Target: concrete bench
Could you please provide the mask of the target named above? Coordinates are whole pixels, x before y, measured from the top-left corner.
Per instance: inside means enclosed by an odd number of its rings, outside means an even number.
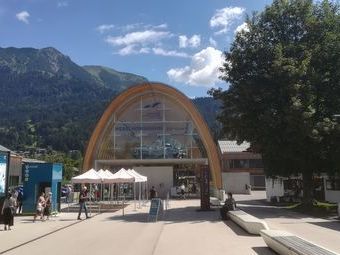
[[[260,235],[260,231],[263,230],[267,230],[269,229],[267,225],[264,221],[257,218],[241,210],[236,210],[234,211],[228,211],[228,214],[229,218],[249,233],[251,234]]]
[[[220,200],[218,198],[214,197],[210,197],[210,204],[213,206],[220,206],[221,204]]]
[[[262,237],[267,245],[269,247],[273,250],[279,254],[284,255],[340,255],[327,249],[305,240],[290,233],[282,231],[276,230],[261,230],[260,233]]]

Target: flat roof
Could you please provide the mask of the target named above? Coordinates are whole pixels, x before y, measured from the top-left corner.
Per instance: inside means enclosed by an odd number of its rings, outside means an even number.
[[[250,143],[246,141],[240,144],[238,144],[236,140],[219,140],[218,142],[220,149],[222,153],[235,152],[246,152],[250,147]]]

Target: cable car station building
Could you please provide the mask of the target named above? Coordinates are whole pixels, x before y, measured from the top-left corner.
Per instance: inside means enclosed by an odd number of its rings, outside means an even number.
[[[127,168],[133,168],[143,175],[148,176],[149,188],[154,185],[160,196],[164,196],[170,190],[174,191],[174,187],[185,184],[188,193],[199,186],[199,172],[202,167],[208,168],[210,175],[210,190],[221,189],[221,163],[220,152],[210,133],[208,126],[189,98],[182,93],[170,86],[158,83],[145,83],[128,89],[116,97],[107,108],[97,124],[88,144],[84,160],[84,169],[105,169],[118,170],[122,167]]]

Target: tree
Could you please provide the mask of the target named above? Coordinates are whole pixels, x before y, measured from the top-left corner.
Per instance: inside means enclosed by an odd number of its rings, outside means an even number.
[[[225,60],[222,70],[222,78],[230,84],[229,89],[225,91],[221,89],[210,91],[214,98],[224,101],[219,119],[223,123],[223,133],[241,142],[245,140],[251,142],[253,150],[262,154],[266,174],[272,176],[289,176],[293,174],[302,174],[304,185],[304,203],[311,204],[313,197],[313,175],[324,171],[333,174],[340,171],[340,127],[333,115],[340,112],[340,26],[339,5],[328,1],[315,4],[310,0],[274,0],[273,4],[266,7],[262,13],[255,13],[246,20],[247,28],[238,33],[229,51],[225,53]]]

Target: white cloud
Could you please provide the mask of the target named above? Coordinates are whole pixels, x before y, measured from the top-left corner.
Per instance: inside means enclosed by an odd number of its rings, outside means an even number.
[[[210,20],[210,27],[220,29],[215,33],[218,34],[222,34],[227,32],[231,24],[236,20],[240,19],[245,11],[245,9],[241,7],[227,7],[225,8],[216,10],[215,14],[214,15]]]
[[[209,41],[210,45],[214,47],[217,47],[217,43],[216,40],[215,40],[211,37],[210,36]]]
[[[195,48],[199,47],[201,42],[201,38],[200,35],[194,35],[190,38],[189,38],[185,35],[180,35],[179,38],[179,47],[181,48],[185,48],[190,47]]]
[[[132,45],[129,45],[120,49],[116,54],[118,54],[122,56],[137,54],[146,54],[150,53],[150,48],[144,47],[146,48],[138,48],[138,45],[134,44],[130,44]]]
[[[31,16],[30,15],[27,11],[23,11],[21,12],[20,12],[16,14],[16,18],[20,21],[25,22],[23,23],[29,24],[29,20],[27,19]]]
[[[113,24],[104,24],[100,25],[95,29],[101,33],[103,33],[107,32],[111,30],[115,27]]]
[[[154,54],[157,55],[165,56],[180,57],[186,58],[190,56],[189,55],[183,52],[174,51],[174,50],[167,51],[161,48],[154,48],[152,49]]]
[[[249,28],[247,23],[245,22],[243,23],[236,28],[234,32],[235,34],[240,32],[243,31],[246,33],[249,32]]]
[[[121,31],[127,32],[139,29],[140,30],[160,30],[165,29],[169,26],[165,23],[158,25],[153,25],[141,23],[131,23],[133,24],[129,24],[122,26],[118,27],[118,29],[123,30]]]
[[[118,37],[109,36],[106,38],[106,42],[114,46],[126,46],[132,44],[148,44],[157,42],[165,38],[167,38],[171,36],[170,32],[165,31],[145,30],[146,31],[141,31],[129,33],[123,36],[116,36]]]
[[[66,1],[60,1],[62,2],[58,2],[57,5],[58,8],[68,7],[69,3]]]
[[[208,47],[193,55],[190,66],[186,66],[182,68],[175,68],[171,69],[167,72],[168,78],[176,82],[183,83],[194,86],[210,87],[215,85],[219,80],[220,73],[219,68],[222,67],[223,61],[223,56],[222,52],[212,47]]]

